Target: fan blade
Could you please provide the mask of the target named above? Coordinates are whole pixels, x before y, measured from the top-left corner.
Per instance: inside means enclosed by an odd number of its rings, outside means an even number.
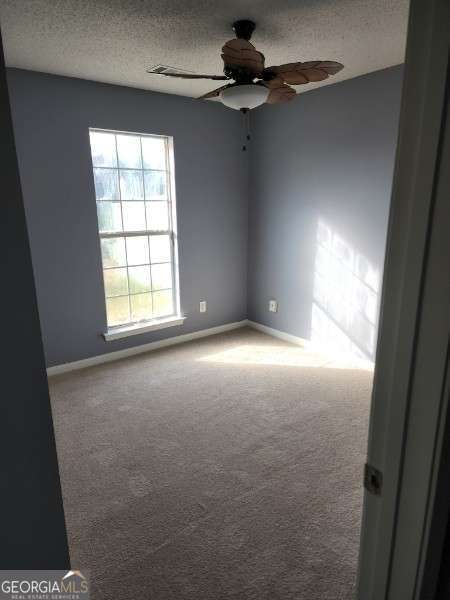
[[[221,91],[229,87],[228,83],[227,85],[222,86],[211,91],[197,98],[198,99],[208,99],[212,98],[217,97],[219,96]]]
[[[293,99],[296,95],[295,89],[287,85],[278,78],[265,83],[266,87],[270,89],[269,95],[265,103],[271,104],[284,103],[289,101]]]
[[[337,73],[343,69],[344,65],[338,62],[332,61],[321,61],[320,66],[321,69],[326,71],[329,75],[333,75]]]
[[[216,75],[196,74],[192,74],[172,72],[161,72],[156,74],[161,75],[178,78],[191,79],[203,79],[220,80],[224,80],[222,81],[228,80],[228,77],[224,75]],[[152,74],[155,74],[148,71],[146,71]]]
[[[225,43],[222,49],[222,58],[226,67],[246,69],[251,75],[257,76],[261,74],[264,68],[264,55],[255,49],[255,48],[249,41],[242,39],[233,39]]]
[[[270,89],[274,89],[277,88],[282,87],[285,85],[281,77],[275,77],[267,81],[263,81],[263,85],[264,85]]]
[[[345,67],[342,64],[334,61],[310,61],[306,62],[288,63],[287,64],[265,68],[263,72],[263,77],[268,78],[272,77],[281,78],[286,84],[297,85],[321,81],[338,72]]]

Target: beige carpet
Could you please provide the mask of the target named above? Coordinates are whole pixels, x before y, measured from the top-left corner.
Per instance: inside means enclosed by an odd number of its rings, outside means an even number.
[[[362,498],[362,474],[365,455],[372,372],[357,370],[248,329],[240,330],[85,370],[54,377],[50,381],[53,410],[73,568],[91,571],[94,600],[347,600],[352,598],[356,570]]]

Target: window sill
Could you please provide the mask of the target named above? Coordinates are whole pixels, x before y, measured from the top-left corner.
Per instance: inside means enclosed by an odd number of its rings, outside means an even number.
[[[103,334],[105,341],[111,341],[135,335],[141,334],[166,328],[183,324],[185,320],[185,317],[173,316],[168,318],[146,323],[141,323],[120,327],[112,328]]]

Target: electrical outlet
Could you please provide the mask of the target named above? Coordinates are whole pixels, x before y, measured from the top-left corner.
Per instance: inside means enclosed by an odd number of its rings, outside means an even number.
[[[201,300],[203,301],[200,301],[199,306],[200,313],[204,313],[207,312],[207,302],[205,300]]]
[[[269,301],[269,311],[274,313],[278,312],[278,304],[277,300],[272,299],[270,300]]]

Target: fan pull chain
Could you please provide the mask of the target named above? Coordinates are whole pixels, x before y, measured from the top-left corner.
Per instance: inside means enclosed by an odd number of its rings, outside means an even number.
[[[243,114],[244,120],[245,138],[246,140],[242,148],[242,151],[246,151],[248,143],[251,139],[250,134],[250,112],[248,108],[242,108],[241,111]]]

